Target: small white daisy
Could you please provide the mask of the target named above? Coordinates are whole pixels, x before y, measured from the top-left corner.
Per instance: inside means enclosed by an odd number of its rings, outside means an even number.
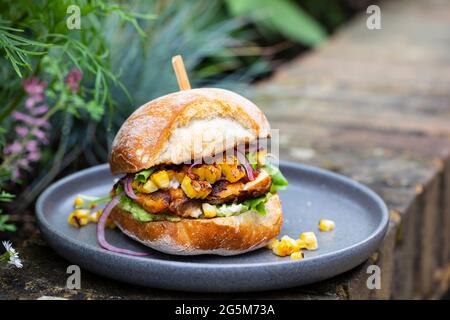
[[[10,241],[2,241],[2,243],[8,253],[12,248],[12,245]]]
[[[23,266],[22,262],[18,256],[17,255],[15,256],[10,256],[10,260],[7,262],[12,265],[13,265],[18,268],[22,268]]]
[[[21,259],[19,257],[18,253],[12,246],[11,242],[9,241],[3,241],[2,243],[6,250],[6,252],[2,255],[0,255],[0,261],[7,261],[7,263],[13,265],[18,268],[22,268],[23,266]]]

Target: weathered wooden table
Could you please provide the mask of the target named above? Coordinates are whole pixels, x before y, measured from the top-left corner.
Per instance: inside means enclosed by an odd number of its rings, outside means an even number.
[[[445,0],[393,0],[381,4],[382,16],[382,30],[367,30],[365,14],[356,18],[321,48],[284,66],[269,80],[255,88],[255,100],[267,113],[273,128],[281,129],[281,152],[282,158],[318,166],[344,174],[371,187],[383,197],[390,209],[391,218],[389,231],[381,248],[364,264],[347,273],[324,282],[300,288],[259,293],[217,295],[174,292],[131,286],[106,279],[83,271],[81,291],[65,289],[68,262],[59,257],[39,238],[30,239],[20,250],[25,263],[23,270],[0,268],[0,298],[19,298],[32,299],[44,296],[54,296],[75,299],[93,299],[231,298],[357,299],[372,298],[437,298],[447,290],[450,280],[450,10],[450,2]],[[381,290],[369,290],[366,285],[366,267],[372,263],[381,266]]]

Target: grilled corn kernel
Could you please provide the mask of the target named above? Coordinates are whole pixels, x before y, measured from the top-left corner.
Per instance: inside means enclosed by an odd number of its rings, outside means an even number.
[[[206,218],[213,218],[217,216],[217,210],[216,206],[208,204],[209,203],[202,203],[202,207],[203,213],[204,214]]]
[[[256,157],[257,164],[260,166],[264,166],[266,164],[267,150],[261,150],[257,152]]]
[[[173,170],[169,170],[165,171],[167,172],[170,181],[175,180],[179,181],[181,183],[182,180],[184,176],[184,172],[180,171],[180,172]]]
[[[79,218],[81,219],[82,218],[88,218],[89,214],[90,214],[89,210],[85,209],[78,209],[74,211],[75,215]]]
[[[151,175],[151,181],[155,184],[160,188],[162,189],[166,189],[169,188],[170,181],[169,176],[166,170],[161,170]]]
[[[272,249],[272,252],[277,255],[282,257],[285,256],[289,255],[294,252],[289,246],[286,242],[280,241],[274,245]]]
[[[287,242],[291,246],[294,251],[296,251],[300,250],[300,246],[298,242],[294,239],[286,235],[281,238],[281,241],[283,241]]]
[[[140,186],[141,184],[143,184],[138,181],[133,179],[131,183],[132,188],[136,190],[138,190]]]
[[[204,165],[201,165],[193,167],[190,171],[191,172],[197,176],[199,180],[205,180],[205,167]]]
[[[182,184],[181,182],[181,187],[186,195],[190,198],[193,199],[204,199],[212,191],[212,187],[211,186],[208,182],[204,181],[193,180],[186,175],[183,179]]]
[[[319,223],[318,227],[320,231],[332,231],[335,227],[335,222],[331,220],[325,219],[321,219],[319,222]]]
[[[150,193],[154,192],[158,190],[158,186],[150,179],[146,181],[146,183],[140,185],[138,189],[138,191],[142,192],[143,193]]]
[[[296,241],[298,246],[299,246],[300,249],[306,249],[307,247],[305,241],[301,240],[302,239],[297,239]]]
[[[273,253],[279,256],[285,256],[290,255],[295,252],[300,250],[298,245],[296,241],[293,239],[287,236],[283,236],[281,240],[279,242],[275,242],[273,245],[272,249]]]
[[[232,183],[236,182],[245,176],[245,171],[242,167],[237,164],[234,164],[224,163],[220,165],[222,173],[226,180]]]
[[[74,212],[72,212],[68,217],[67,222],[68,220],[68,223],[74,227],[79,228],[81,227],[81,225],[78,218],[76,217]]]
[[[315,232],[305,232],[301,234],[299,238],[303,242],[306,249],[309,250],[316,250],[318,247],[318,242],[315,234],[313,233]]]
[[[89,211],[87,210],[77,209],[69,215],[68,220],[69,224],[77,228],[79,228],[88,224],[89,222]]]
[[[222,172],[220,166],[216,165],[206,165],[204,170],[205,180],[209,182],[211,184],[215,183],[221,176]]]
[[[89,221],[95,223],[97,223],[102,213],[102,210],[98,210],[94,212],[89,215]]]
[[[296,251],[298,252],[294,252],[290,255],[291,259],[298,260],[300,260],[304,258],[304,253],[301,251]]]
[[[83,206],[84,202],[84,200],[79,196],[77,196],[74,200],[74,206],[75,208],[79,208],[79,207]]]
[[[269,249],[273,249],[273,247],[279,243],[279,240],[275,238],[273,239],[265,246]]]

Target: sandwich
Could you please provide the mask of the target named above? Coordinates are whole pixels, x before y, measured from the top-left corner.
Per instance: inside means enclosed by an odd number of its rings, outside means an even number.
[[[282,223],[282,207],[277,191],[287,186],[287,181],[278,168],[274,165],[266,146],[270,135],[270,126],[264,114],[253,102],[231,91],[213,88],[202,88],[181,91],[163,96],[147,103],[139,108],[123,123],[113,141],[109,162],[112,175],[123,175],[113,186],[110,195],[113,199],[106,206],[98,224],[97,234],[100,245],[105,249],[133,255],[143,255],[148,254],[114,247],[105,240],[104,226],[109,217],[125,235],[155,250],[174,255],[197,255],[201,254],[236,255],[261,248],[279,235]]]

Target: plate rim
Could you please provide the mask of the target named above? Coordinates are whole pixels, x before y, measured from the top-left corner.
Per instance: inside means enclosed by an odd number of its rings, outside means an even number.
[[[285,259],[277,261],[250,263],[235,263],[219,264],[215,262],[192,262],[157,259],[153,258],[151,252],[149,256],[142,257],[130,256],[116,253],[73,239],[56,229],[52,227],[45,217],[43,206],[45,201],[53,191],[68,181],[93,172],[109,168],[109,163],[98,165],[81,170],[60,179],[50,185],[45,191],[40,194],[35,207],[37,220],[40,227],[46,229],[45,231],[53,234],[61,239],[70,243],[75,247],[81,247],[85,250],[93,251],[100,254],[105,255],[119,259],[127,259],[156,264],[163,267],[180,267],[192,269],[205,269],[218,270],[242,268],[249,269],[257,269],[261,267],[271,267],[275,266],[284,267],[291,265],[298,265],[307,261],[311,264],[342,255],[342,254],[367,245],[377,238],[379,238],[377,245],[381,242],[386,233],[389,222],[389,216],[388,209],[381,197],[368,187],[350,178],[340,174],[323,169],[299,163],[280,160],[280,166],[288,167],[305,171],[311,174],[315,174],[336,180],[340,182],[364,193],[379,207],[381,215],[381,219],[375,230],[367,237],[356,243],[338,250],[332,251],[321,255],[309,257],[304,260]],[[148,248],[152,252],[156,250]]]

